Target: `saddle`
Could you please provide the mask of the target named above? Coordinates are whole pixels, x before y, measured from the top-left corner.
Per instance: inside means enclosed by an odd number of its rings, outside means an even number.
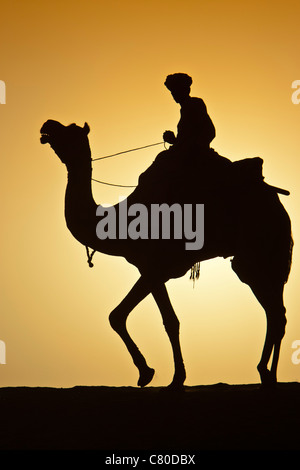
[[[176,154],[172,153],[168,150],[159,154],[154,162],[139,178],[139,186],[149,186],[153,197],[153,191],[165,195],[167,199],[172,198],[181,200],[194,198],[197,194],[201,193],[204,197],[210,193],[219,194],[230,192],[240,192],[240,190],[254,191],[260,186],[274,191],[281,194],[290,195],[289,191],[269,185],[264,181],[263,170],[263,159],[259,157],[247,158],[233,162],[227,158],[220,155],[213,149],[209,149],[202,157],[195,155],[191,158],[176,158]]]
[[[287,190],[270,185],[264,181],[264,178],[262,170],[263,166],[263,160],[259,157],[255,157],[253,158],[248,158],[241,160],[233,162],[233,177],[236,181],[240,181],[243,183],[263,183],[264,187],[268,188],[276,192],[285,195],[291,194]]]
[[[252,187],[254,191],[259,186],[266,189],[267,188],[281,194],[286,195],[291,194],[287,190],[270,185],[264,181],[263,170],[263,159],[259,157],[252,157],[232,162],[232,161],[220,155],[212,149],[209,149],[209,153],[204,166],[202,186],[203,188],[211,188],[215,190],[219,189],[223,191],[227,189],[234,189],[243,188],[248,190]],[[198,172],[202,172],[200,168]]]
[[[264,180],[263,173],[263,160],[259,157],[255,157],[253,158],[248,158],[232,162],[233,178],[237,180],[246,181],[261,182]]]

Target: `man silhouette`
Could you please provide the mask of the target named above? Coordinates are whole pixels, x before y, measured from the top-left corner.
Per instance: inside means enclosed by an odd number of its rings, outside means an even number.
[[[172,145],[168,150],[160,152],[153,163],[139,178],[139,183],[152,183],[160,179],[164,181],[164,188],[173,187],[177,179],[183,180],[182,189],[183,193],[199,175],[207,181],[207,177],[211,178],[215,178],[217,173],[221,171],[221,178],[224,176],[223,170],[224,166],[228,166],[229,160],[221,156],[210,147],[210,145],[216,134],[214,125],[207,111],[206,105],[202,99],[190,96],[192,78],[188,75],[184,73],[177,73],[166,76],[165,85],[170,91],[175,101],[181,105],[181,117],[177,127],[177,136],[170,130],[164,132],[163,137],[164,141]]]
[[[202,99],[190,96],[192,79],[189,75],[182,73],[176,73],[172,75],[168,75],[165,82],[165,86],[169,89],[175,101],[181,105],[181,117],[177,127],[177,138],[172,131],[165,131],[163,135],[164,141],[173,145],[173,149],[180,154],[195,150],[199,154],[198,158],[202,156],[209,150],[210,144],[216,135],[215,128],[209,115],[208,116],[206,105]]]

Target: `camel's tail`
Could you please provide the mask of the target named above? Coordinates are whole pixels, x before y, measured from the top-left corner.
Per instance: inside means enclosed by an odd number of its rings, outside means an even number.
[[[292,233],[292,229],[290,217],[280,202],[279,208],[281,215],[277,223],[273,225],[273,230],[276,234],[276,247],[274,251],[278,255],[274,258],[277,260],[274,270],[276,270],[277,265],[279,268],[279,273],[281,270],[281,279],[285,284],[288,280],[291,269],[292,263],[292,259],[294,243]]]

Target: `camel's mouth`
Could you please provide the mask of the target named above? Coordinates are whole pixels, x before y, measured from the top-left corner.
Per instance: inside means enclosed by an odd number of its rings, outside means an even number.
[[[47,120],[43,125],[40,130],[41,135],[40,142],[43,144],[50,143],[51,136],[55,131],[57,132],[62,126],[61,124],[56,121],[52,120]]]
[[[41,132],[40,142],[43,144],[49,143],[49,138],[50,138],[49,134],[43,133]]]

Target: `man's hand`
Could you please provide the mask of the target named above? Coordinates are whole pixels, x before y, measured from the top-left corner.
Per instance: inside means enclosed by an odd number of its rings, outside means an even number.
[[[170,130],[166,131],[165,131],[163,135],[163,140],[168,143],[170,144],[174,144],[176,140],[176,139],[175,135],[173,131],[168,131]]]

